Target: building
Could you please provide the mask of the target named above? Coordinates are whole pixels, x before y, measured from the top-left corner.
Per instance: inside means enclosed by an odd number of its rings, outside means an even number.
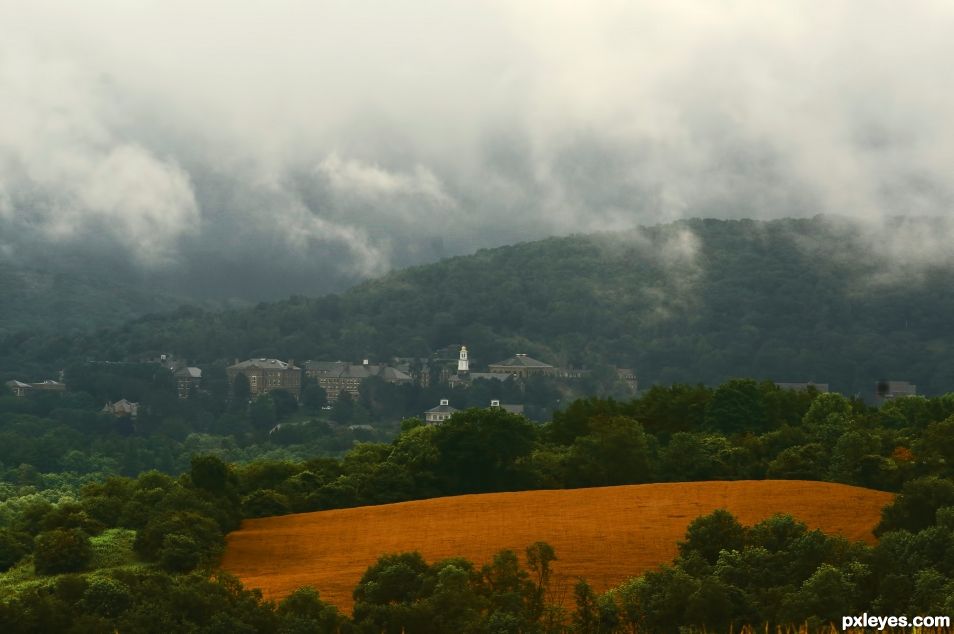
[[[634,392],[638,392],[638,379],[634,370],[629,368],[616,368],[616,371],[619,378],[624,383]]]
[[[450,419],[452,415],[458,411],[457,409],[449,405],[449,399],[441,399],[439,405],[424,412],[425,419],[425,423],[430,424],[438,424]]]
[[[226,369],[227,374],[230,385],[234,386],[235,379],[239,374],[244,375],[248,381],[250,395],[253,397],[273,391],[280,390],[286,391],[297,399],[300,397],[301,387],[301,369],[295,365],[291,360],[287,362],[275,359],[261,358],[237,362]]]
[[[40,382],[30,383],[26,383],[16,380],[7,381],[5,384],[10,390],[15,397],[22,398],[30,394],[34,394],[40,392],[54,392],[58,393],[66,391],[66,386],[63,382],[48,379]]]
[[[489,373],[514,375],[519,377],[540,376],[553,376],[558,374],[558,369],[551,365],[532,358],[524,354],[519,353],[510,358],[496,363],[488,364]]]
[[[15,397],[22,398],[31,393],[33,389],[32,385],[15,380],[11,380],[4,383]]]
[[[62,382],[49,379],[43,381],[30,384],[35,391],[51,392],[66,392],[66,385]]]
[[[888,380],[877,382],[875,390],[875,400],[879,403],[899,397],[912,396],[917,396],[917,389],[915,385],[906,381],[894,381]]]
[[[200,387],[202,376],[202,370],[195,367],[185,367],[178,370],[173,374],[176,382],[178,397],[181,399],[188,399]]]
[[[354,398],[358,398],[360,386],[363,381],[376,376],[389,383],[396,384],[412,383],[413,379],[409,374],[397,368],[388,365],[372,364],[365,359],[361,365],[338,361],[333,362],[317,361],[308,361],[305,365],[305,372],[306,376],[316,381],[318,385],[324,389],[330,402],[335,402],[343,390],[347,392]]]
[[[521,404],[502,404],[498,399],[493,399],[490,403],[489,409],[493,410],[496,409],[500,409],[512,414],[523,415],[524,413],[524,406]]]
[[[122,417],[127,416],[135,419],[138,415],[139,403],[130,402],[125,399],[122,399],[114,403],[112,402],[107,402],[101,412],[111,414],[117,417]]]
[[[829,393],[829,384],[824,384],[812,382],[775,382],[775,385],[782,390],[799,391],[805,391],[813,388],[816,391],[820,393]]]

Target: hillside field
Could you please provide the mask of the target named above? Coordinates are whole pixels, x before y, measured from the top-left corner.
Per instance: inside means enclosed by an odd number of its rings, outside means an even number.
[[[501,549],[512,548],[523,558],[523,548],[539,539],[550,543],[556,550],[553,587],[568,601],[572,581],[583,576],[600,592],[626,579],[672,560],[689,521],[724,507],[749,526],[776,513],[790,513],[811,527],[852,539],[874,542],[872,531],[893,494],[833,483],[781,480],[776,481],[720,481],[635,485],[567,490],[551,490],[471,495],[247,520],[229,538],[221,567],[239,577],[247,587],[261,588],[267,598],[280,599],[301,586],[311,585],[330,603],[350,613],[353,589],[366,569],[382,554],[417,550],[430,562],[452,556],[463,556],[480,566]]]

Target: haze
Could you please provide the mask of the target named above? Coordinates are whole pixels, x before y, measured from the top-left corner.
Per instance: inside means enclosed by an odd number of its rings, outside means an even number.
[[[186,292],[259,299],[329,291],[397,267],[549,235],[629,228],[697,216],[766,218],[834,214],[878,228],[889,217],[931,216],[950,221],[954,156],[954,5],[944,2],[604,2],[598,7],[566,2],[259,2],[90,2],[0,2],[0,254],[9,261],[47,267],[85,267]],[[949,235],[914,235],[887,251],[909,253],[916,239],[946,250]]]

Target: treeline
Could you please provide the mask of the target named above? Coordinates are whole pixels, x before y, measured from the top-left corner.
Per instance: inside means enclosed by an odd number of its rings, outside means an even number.
[[[873,547],[820,533],[787,515],[778,515],[746,528],[724,509],[692,521],[674,561],[598,594],[585,579],[572,580],[571,595],[565,579],[554,580],[558,554],[544,541],[529,545],[521,558],[511,550],[502,551],[481,567],[459,557],[428,563],[417,552],[387,554],[367,569],[353,592],[354,608],[350,618],[322,600],[313,588],[300,588],[276,605],[224,573],[172,574],[152,567],[114,568],[86,574],[63,574],[15,593],[0,603],[0,627],[5,632],[161,632],[358,633],[448,634],[453,633],[601,634],[768,630],[808,627],[806,631],[834,630],[843,616],[864,613],[939,616],[954,612],[954,495],[952,483],[933,479],[907,489],[886,512],[878,544]],[[931,508],[929,523],[917,531],[891,526],[891,516],[902,517],[939,492],[947,506]]]
[[[215,312],[185,307],[171,314],[146,316],[119,327],[78,336],[73,333],[22,332],[0,337],[0,370],[27,370],[38,379],[72,362],[90,359],[120,361],[170,352],[199,364],[242,356],[304,359],[387,360],[394,356],[423,358],[451,343],[467,343],[476,367],[522,352],[560,366],[590,367],[609,365],[636,368],[643,385],[700,381],[713,386],[735,376],[821,381],[844,393],[872,396],[877,379],[909,379],[925,394],[940,394],[954,389],[954,362],[940,343],[954,336],[952,277],[950,261],[906,270],[888,258],[880,260],[858,226],[818,217],[810,220],[748,221],[691,220],[622,234],[575,236],[503,247],[390,274],[341,294],[317,298],[299,297],[246,309]]]
[[[278,610],[227,581],[187,575],[214,567],[227,535],[242,518],[383,503],[464,493],[704,479],[797,478],[828,480],[902,491],[877,528],[882,540],[874,550],[829,539],[788,520],[772,520],[759,527],[744,530],[723,514],[694,523],[676,563],[599,597],[584,585],[577,587],[579,606],[574,614],[530,609],[518,586],[499,600],[524,615],[509,622],[487,595],[487,576],[460,561],[451,569],[400,555],[391,571],[356,596],[355,622],[349,624],[307,591],[288,613],[324,614],[330,627],[360,627],[359,631],[426,631],[427,609],[458,616],[463,631],[534,631],[544,623],[589,632],[628,631],[638,616],[640,631],[664,631],[680,623],[710,628],[724,622],[778,623],[872,605],[898,614],[917,608],[948,609],[954,563],[951,510],[954,505],[954,396],[895,399],[877,410],[839,395],[783,391],[769,383],[735,379],[715,389],[698,386],[659,387],[628,403],[598,398],[576,401],[543,426],[500,410],[469,409],[436,427],[408,419],[394,441],[358,443],[341,458],[317,457],[305,461],[265,459],[231,466],[215,455],[193,456],[185,472],[176,477],[158,472],[66,484],[52,495],[26,484],[7,484],[0,505],[0,568],[0,586],[10,598],[0,612],[43,631],[43,613],[67,615],[99,632],[154,609],[174,631],[223,631],[245,618],[256,624],[246,631],[283,631]],[[187,592],[200,591],[204,584],[214,585],[189,610],[175,604]],[[387,579],[399,594],[376,594]]]

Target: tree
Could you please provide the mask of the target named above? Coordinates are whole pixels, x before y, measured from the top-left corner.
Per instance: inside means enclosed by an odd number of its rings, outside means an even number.
[[[221,459],[213,455],[192,456],[191,462],[190,479],[195,486],[216,495],[220,495],[225,492],[228,480],[228,467]]]
[[[687,528],[684,541],[679,542],[678,547],[680,556],[685,558],[692,553],[699,553],[710,565],[715,564],[722,550],[742,550],[745,537],[745,530],[735,517],[725,509],[718,509],[709,515],[700,517],[692,521]]]
[[[302,405],[313,412],[317,412],[327,405],[328,400],[326,390],[316,383],[313,382],[306,385],[303,389],[301,401]]]
[[[92,551],[89,538],[81,529],[56,529],[41,533],[35,538],[34,549],[34,566],[37,574],[47,575],[68,572],[77,572],[86,568],[92,556]]]
[[[517,460],[529,456],[535,436],[534,426],[522,416],[511,414],[503,410],[486,410],[470,409],[455,414],[450,420],[439,426],[432,437],[440,455],[435,471],[444,481],[450,493],[461,493],[512,490],[521,486],[522,474],[517,466]]]
[[[6,571],[28,554],[32,545],[32,541],[31,537],[28,533],[18,531],[8,528],[0,529],[0,572]]]
[[[743,432],[757,432],[766,431],[768,426],[763,393],[756,381],[749,379],[733,379],[717,387],[706,407],[705,420],[708,427],[712,430],[727,434]]]
[[[533,576],[534,590],[530,608],[530,620],[538,621],[544,612],[546,594],[549,587],[551,572],[551,563],[557,560],[554,548],[545,542],[538,541],[526,548],[526,554],[528,567]]]
[[[621,416],[609,417],[600,417],[590,420],[588,433],[578,437],[574,440],[567,462],[568,482],[569,486],[605,486],[646,482],[651,476],[650,451],[650,440],[637,421]]]
[[[232,386],[232,396],[233,400],[238,406],[243,407],[245,403],[247,403],[251,395],[249,382],[244,373],[237,373]]]
[[[280,421],[285,419],[297,412],[299,406],[298,401],[292,394],[284,390],[274,390],[269,393],[274,404],[276,420]]]
[[[279,603],[276,613],[280,619],[279,632],[283,634],[337,634],[345,620],[335,607],[321,600],[318,592],[310,587],[300,587]]]
[[[276,411],[274,402],[269,394],[262,394],[252,402],[249,411],[249,420],[254,429],[263,434],[271,430],[275,425],[277,421]]]
[[[877,537],[888,531],[903,530],[915,532],[934,525],[938,509],[954,505],[954,484],[951,480],[932,476],[909,481],[903,487],[901,492],[890,505],[884,509],[881,521],[874,531]]]
[[[342,389],[333,405],[330,414],[330,418],[334,421],[340,424],[347,424],[351,422],[354,414],[354,400],[350,392]]]

